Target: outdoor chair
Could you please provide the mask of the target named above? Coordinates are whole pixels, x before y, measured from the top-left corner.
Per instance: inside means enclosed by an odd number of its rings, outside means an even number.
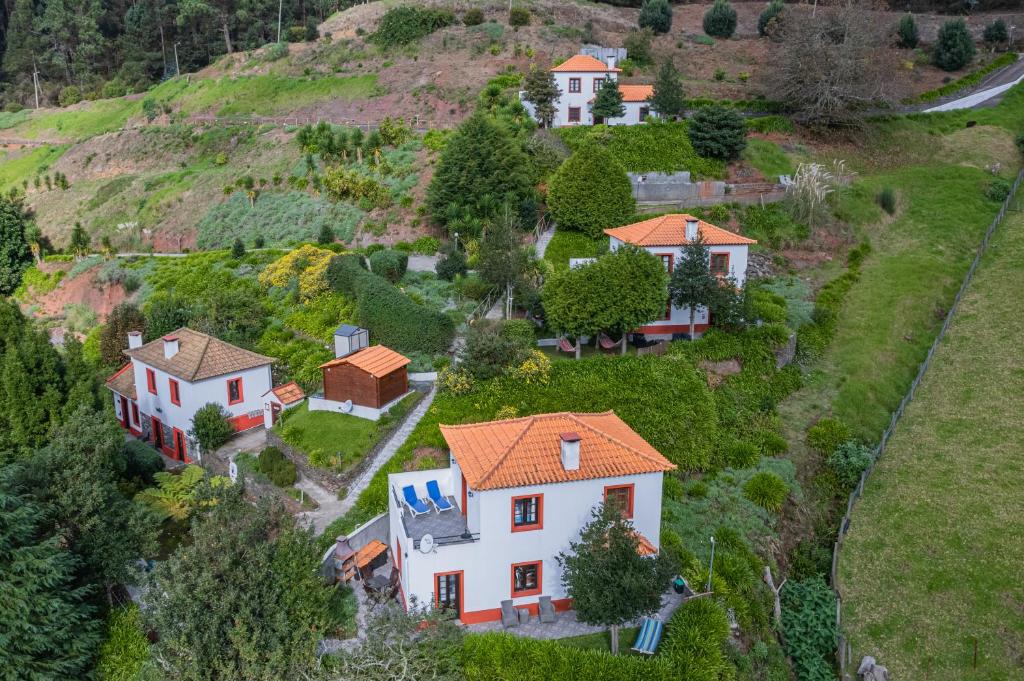
[[[405,503],[413,515],[416,516],[429,513],[429,509],[425,503],[416,496],[414,485],[407,485],[402,489]]]
[[[664,627],[663,623],[659,620],[647,617],[644,617],[642,623],[632,650],[639,653],[649,655],[653,655],[656,651],[663,633]]]
[[[539,599],[539,621],[542,623],[553,623],[557,621],[558,616],[553,604],[550,596],[541,596]]]
[[[454,507],[440,492],[437,480],[429,480],[426,484],[429,499],[435,508],[439,512],[450,510]]]
[[[501,602],[501,620],[504,628],[517,627],[519,626],[519,620],[518,613],[513,605],[513,600],[505,600]]]

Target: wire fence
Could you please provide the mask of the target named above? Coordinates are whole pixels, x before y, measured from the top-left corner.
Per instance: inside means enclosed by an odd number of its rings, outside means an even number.
[[[987,230],[939,331],[908,390],[891,416],[890,423],[884,431],[878,444],[872,453],[872,461],[863,473],[855,489],[850,493],[845,514],[840,522],[833,552],[831,570],[831,582],[836,601],[837,659],[841,678],[845,681],[852,679],[847,667],[853,660],[852,646],[842,632],[842,616],[841,612],[842,598],[837,579],[840,552],[851,523],[852,513],[857,501],[862,495],[867,481],[879,460],[886,451],[887,444],[906,409],[912,400],[938,348],[942,342],[957,310],[958,306],[970,283],[989,245],[992,236],[1005,217],[1024,178],[1024,168],[1018,174],[1007,197]]]

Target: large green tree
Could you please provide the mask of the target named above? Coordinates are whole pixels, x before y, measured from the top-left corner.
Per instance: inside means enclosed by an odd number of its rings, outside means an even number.
[[[612,118],[618,118],[625,115],[625,107],[623,103],[623,96],[616,80],[611,78],[605,78],[597,92],[590,106],[592,114],[596,120],[601,119],[605,121]]]
[[[940,68],[947,71],[954,71],[964,67],[972,61],[976,53],[976,46],[963,18],[947,20],[940,28],[932,53],[932,62]]]
[[[644,0],[638,16],[638,24],[640,28],[649,28],[656,34],[664,34],[670,31],[672,23],[672,10],[668,0]]]
[[[553,73],[545,69],[541,69],[533,65],[523,80],[524,99],[533,105],[535,117],[542,127],[550,127],[556,111],[555,104],[562,94],[555,80]]]
[[[625,170],[607,149],[594,142],[587,142],[573,153],[556,171],[549,183],[548,205],[555,221],[560,228],[582,231],[594,238],[603,238],[603,229],[623,224],[634,215],[636,207],[631,184]]]
[[[536,262],[531,251],[520,243],[518,231],[519,222],[517,217],[507,206],[500,216],[486,227],[480,243],[480,249],[477,262],[477,270],[483,280],[494,289],[503,293],[506,301],[505,316],[510,318],[513,296],[516,292],[526,288],[533,289],[532,275],[536,274]]]
[[[653,88],[653,93],[649,102],[654,111],[667,120],[675,120],[683,116],[685,112],[686,104],[680,74],[674,65],[671,59],[666,59],[659,69]]]
[[[700,108],[694,115],[689,124],[688,132],[695,151],[702,156],[732,161],[738,158],[746,146],[746,124],[741,114],[735,110],[717,104]]]
[[[146,325],[147,321],[146,316],[132,303],[125,302],[118,305],[110,313],[100,335],[100,352],[103,365],[109,367],[120,367],[127,361],[124,352],[128,347],[128,332],[137,331],[145,334],[147,329]]]
[[[672,303],[677,307],[689,309],[689,335],[692,340],[695,333],[695,318],[698,307],[710,308],[717,299],[718,279],[710,272],[710,252],[699,232],[696,238],[691,240],[683,247],[682,256],[675,265],[669,285]]]
[[[427,193],[427,206],[435,222],[445,225],[460,218],[492,218],[498,214],[503,203],[517,207],[531,192],[526,155],[504,126],[485,114],[478,111],[464,121],[450,139],[443,152]]]
[[[182,545],[172,557],[158,565],[146,597],[145,619],[161,636],[153,651],[154,662],[168,678],[184,681],[219,679],[302,679],[316,664],[317,645],[326,630],[330,589],[319,575],[318,553],[310,532],[297,529],[292,518],[284,510],[264,500],[254,507],[245,500],[240,485],[223,489],[205,514],[192,519],[191,542]]]
[[[31,265],[32,259],[31,250],[26,238],[26,231],[32,224],[31,212],[26,208],[22,199],[18,196],[4,195],[0,197],[0,296],[10,295],[19,285],[24,271]]]
[[[21,330],[10,336],[0,362],[0,461],[22,458],[45,443],[50,430],[59,420],[65,405],[63,371],[60,357],[49,341],[47,334],[26,324]]]
[[[89,602],[89,589],[76,580],[77,558],[65,547],[62,535],[49,532],[43,510],[36,504],[4,489],[4,484],[0,480],[0,645],[0,678],[32,680],[87,678],[91,671],[92,660],[102,637],[102,629]]]
[[[621,626],[660,609],[662,594],[667,590],[670,578],[677,566],[667,555],[641,556],[639,552],[639,538],[632,524],[615,504],[601,504],[592,513],[592,520],[582,528],[579,541],[570,542],[569,550],[558,554],[557,559],[562,569],[562,583],[567,593],[573,600],[573,606],[579,620],[590,624],[610,627],[612,653],[618,654],[618,633]]]

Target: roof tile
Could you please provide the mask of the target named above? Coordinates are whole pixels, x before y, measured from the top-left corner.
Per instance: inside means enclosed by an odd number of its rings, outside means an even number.
[[[117,393],[133,400],[137,400],[137,395],[135,385],[134,373],[131,369],[133,364],[130,361],[106,381],[106,386],[113,391]]]
[[[622,94],[624,102],[642,102],[646,101],[653,96],[653,85],[637,84],[619,84],[618,88]]]
[[[368,373],[374,377],[379,378],[391,373],[409,364],[412,360],[383,345],[374,345],[357,351],[349,355],[329,361],[321,365],[321,368],[350,364]]]
[[[577,54],[571,57],[561,64],[551,69],[551,72],[579,72],[583,73],[602,72],[621,72],[620,68],[610,68],[602,61],[588,55]]]
[[[687,220],[698,220],[699,232],[706,245],[739,245],[756,244],[756,240],[750,239],[713,225],[688,214],[669,214],[628,225],[604,230],[605,234],[618,239],[624,242],[640,246],[681,246],[686,244],[685,228]]]
[[[176,337],[179,344],[179,351],[169,359],[164,356],[164,338],[158,339],[138,348],[125,350],[125,355],[166,372],[178,378],[192,382],[271,364],[276,360],[235,346],[208,335],[183,327],[167,335],[167,338]]]
[[[603,413],[556,413],[467,425],[439,426],[470,487],[481,490],[544,484],[667,471],[676,467],[610,410]],[[564,470],[561,459],[561,433],[576,432],[580,437],[580,464],[577,470]]]

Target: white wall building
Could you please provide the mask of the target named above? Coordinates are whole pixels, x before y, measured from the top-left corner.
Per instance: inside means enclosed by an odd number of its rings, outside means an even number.
[[[611,252],[627,243],[643,248],[661,259],[670,274],[682,256],[683,247],[699,234],[710,252],[711,272],[721,277],[732,277],[740,288],[744,285],[746,278],[748,247],[756,241],[723,229],[687,214],[670,214],[625,226],[604,230],[609,237]],[[689,333],[690,313],[688,308],[679,308],[666,301],[666,315],[661,319],[653,320],[635,331],[650,339],[669,339],[675,334]],[[708,309],[701,307],[696,310],[694,332],[699,335],[708,329],[710,322]]]
[[[653,93],[653,86],[619,84],[625,110],[624,116],[605,120],[596,119],[591,112],[591,105],[595,96],[605,79],[617,80],[621,70],[615,66],[615,56],[608,56],[604,62],[589,55],[580,54],[551,69],[561,95],[556,104],[552,127],[556,127],[604,123],[610,125],[635,125],[643,122],[653,113],[647,100]],[[523,99],[525,93],[521,92],[520,97],[529,114],[536,118],[533,106]]]
[[[219,403],[228,413],[236,432],[264,425],[264,397],[272,387],[271,366],[273,359],[232,345],[184,327],[144,345],[140,332],[129,333],[129,348],[124,352],[132,361],[106,382],[113,395],[115,412],[123,426],[138,437],[148,440],[169,457],[188,462],[199,458],[196,454],[196,444],[188,438],[194,414],[207,403]]]
[[[557,610],[572,607],[561,584],[561,574],[555,556],[575,540],[597,504],[610,498],[621,504],[639,534],[641,554],[657,553],[660,537],[662,475],[676,467],[611,412],[596,414],[551,414],[462,426],[440,426],[451,452],[448,468],[389,474],[389,535],[403,603],[454,608],[464,624],[500,619],[501,602],[508,600],[536,615],[539,597],[550,596]],[[427,482],[435,481],[453,509],[438,512],[428,501],[429,512],[416,516],[406,503],[403,489],[412,484],[417,498],[427,497]]]

